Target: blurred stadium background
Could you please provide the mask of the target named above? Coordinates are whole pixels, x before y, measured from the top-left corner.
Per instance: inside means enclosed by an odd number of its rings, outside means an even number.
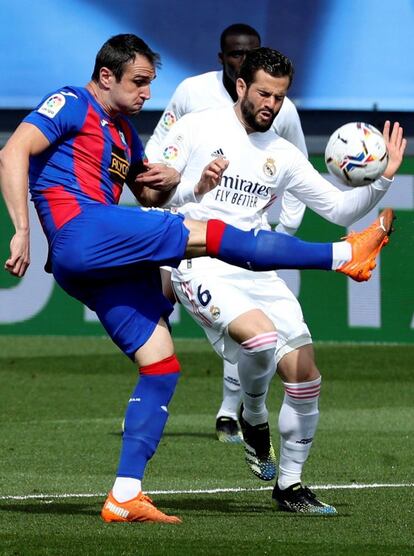
[[[234,22],[246,22],[260,31],[263,45],[279,49],[293,60],[297,72],[289,96],[296,102],[302,121],[311,160],[324,173],[323,151],[328,137],[340,124],[357,120],[366,121],[381,128],[385,119],[401,121],[408,137],[414,137],[414,65],[406,61],[414,46],[414,5],[412,1],[360,0],[262,0],[253,7],[250,1],[227,2],[210,0],[195,8],[190,0],[177,0],[172,3],[161,0],[69,0],[63,3],[49,0],[9,2],[1,0],[0,36],[0,146],[21,119],[47,92],[65,84],[84,85],[89,79],[96,51],[109,36],[123,32],[133,32],[143,37],[162,56],[163,66],[152,88],[153,96],[135,122],[143,140],[147,139],[177,84],[186,77],[219,68],[217,56],[221,31]],[[383,200],[382,206],[392,206],[397,212],[397,232],[381,258],[380,267],[370,282],[362,285],[349,282],[344,277],[316,272],[284,272],[287,282],[300,299],[306,318],[317,341],[360,341],[414,343],[413,271],[414,143],[411,139],[407,158],[395,185]],[[32,264],[25,278],[18,282],[0,272],[0,334],[102,335],[103,331],[92,313],[65,295],[43,270],[46,246],[33,211]],[[307,211],[299,236],[309,239],[326,240],[339,238],[346,230],[329,224]],[[175,337],[200,337],[201,333],[178,308],[173,315]],[[4,206],[0,201],[0,255],[3,261],[7,254],[10,229]],[[373,212],[356,225],[357,230],[373,218]],[[274,222],[278,216],[277,207],[272,214]],[[124,203],[132,200],[125,196]]]

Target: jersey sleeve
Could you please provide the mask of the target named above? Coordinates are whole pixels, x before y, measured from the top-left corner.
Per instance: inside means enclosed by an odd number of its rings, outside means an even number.
[[[295,196],[315,212],[329,221],[342,226],[349,226],[364,216],[379,202],[391,185],[392,181],[382,177],[371,184],[363,187],[351,188],[345,191],[341,191],[319,174],[302,154],[297,151],[289,170],[286,175],[287,189]]]
[[[164,139],[160,147],[156,161],[165,163],[174,168],[182,174],[187,165],[191,152],[194,147],[192,130],[197,128],[197,116],[194,114],[187,114],[176,123],[173,128]],[[190,202],[196,202],[199,200],[196,196],[194,190],[195,182],[188,179],[182,178],[166,205],[170,207],[179,207]]]
[[[82,127],[87,111],[87,103],[83,97],[79,95],[76,90],[69,87],[65,87],[46,96],[36,108],[24,118],[24,122],[34,125],[44,134],[51,144],[55,142],[61,137],[78,130]]]
[[[183,116],[187,113],[187,92],[186,79],[183,82],[179,84],[163,113],[152,135],[146,145],[145,151],[149,161],[152,162],[157,159],[163,141],[175,123]]]

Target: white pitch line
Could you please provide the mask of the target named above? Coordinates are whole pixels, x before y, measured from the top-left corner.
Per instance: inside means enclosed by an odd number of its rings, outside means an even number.
[[[240,487],[228,488],[204,489],[172,490],[156,490],[144,491],[148,494],[157,495],[203,494],[235,493],[244,492],[252,492],[269,491],[273,489],[273,485],[268,487],[244,488]],[[355,484],[337,485],[332,484],[322,485],[309,485],[312,490],[352,490],[367,489],[390,488],[414,488],[414,483],[379,483],[363,484],[353,483]],[[107,496],[107,492],[103,493],[79,493],[43,494],[21,495],[4,495],[0,496],[0,500],[33,500],[37,499],[42,500],[75,498],[98,498]]]

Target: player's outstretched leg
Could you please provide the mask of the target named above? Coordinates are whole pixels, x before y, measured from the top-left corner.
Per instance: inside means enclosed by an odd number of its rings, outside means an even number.
[[[296,513],[308,514],[331,515],[336,515],[337,513],[336,509],[332,506],[325,503],[317,499],[316,495],[307,487],[299,483],[292,485],[286,489],[281,490],[276,482],[272,495],[272,500],[280,510]]]
[[[276,269],[310,269],[333,270],[343,273],[357,281],[367,281],[371,276],[372,270],[376,265],[376,259],[382,248],[388,243],[394,217],[393,210],[389,208],[384,210],[371,226],[361,232],[350,234],[343,242],[331,243],[312,243],[303,241],[293,236],[262,230],[252,230],[248,232],[240,230],[219,220],[210,220],[207,224],[207,254],[234,265],[252,270],[261,271]]]

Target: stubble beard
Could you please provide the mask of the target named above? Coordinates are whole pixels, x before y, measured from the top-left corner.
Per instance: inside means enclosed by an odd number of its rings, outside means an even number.
[[[249,128],[257,132],[264,132],[268,131],[271,127],[277,114],[276,114],[267,122],[261,123],[256,120],[256,116],[254,112],[254,106],[246,97],[242,99],[240,105],[241,113],[245,122]]]

